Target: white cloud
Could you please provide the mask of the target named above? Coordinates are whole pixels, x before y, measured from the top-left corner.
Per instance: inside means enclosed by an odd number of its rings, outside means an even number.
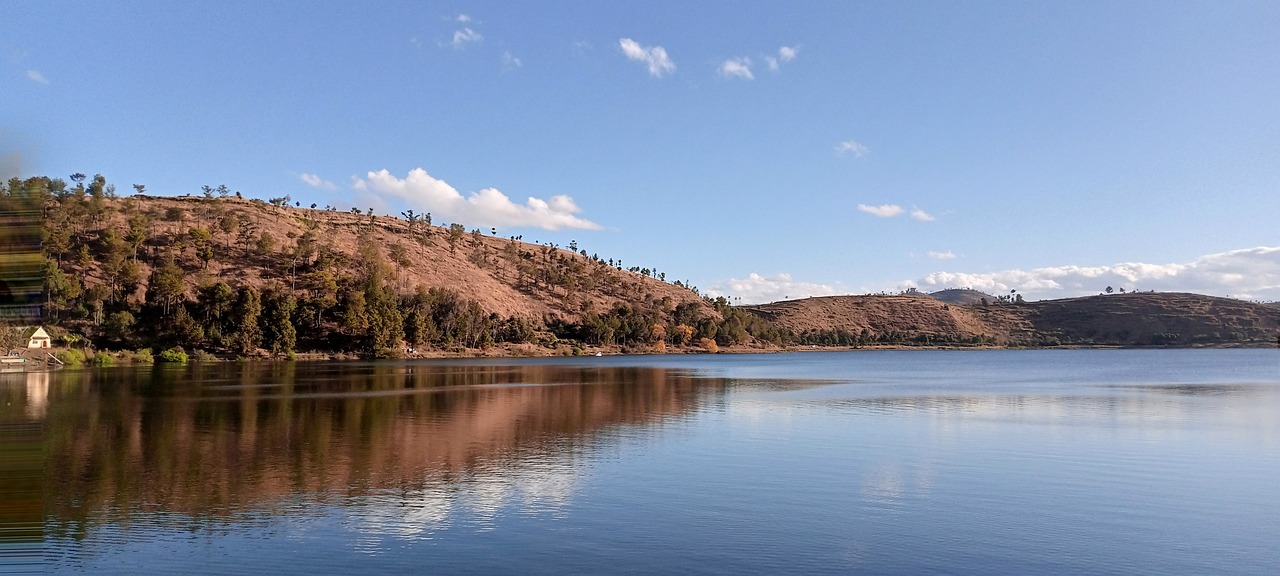
[[[707,295],[713,297],[721,296],[739,298],[743,304],[756,304],[820,296],[840,294],[849,292],[842,284],[825,284],[795,281],[790,274],[782,273],[772,276],[762,276],[756,273],[752,273],[744,278],[735,278],[717,282],[706,291]]]
[[[450,44],[454,49],[464,49],[467,44],[478,43],[483,40],[483,35],[468,27],[454,32],[452,40]]]
[[[651,77],[660,77],[675,71],[676,66],[663,47],[659,46],[646,47],[629,38],[623,38],[619,40],[620,48],[629,60],[644,63]]]
[[[934,251],[930,251],[926,253],[927,258],[938,260],[948,260],[955,259],[956,255],[951,251],[940,252]]]
[[[937,218],[921,209],[915,208],[910,213],[910,217],[916,220],[921,221],[933,221]]]
[[[49,80],[39,71],[34,69],[30,69],[26,71],[26,75],[28,79],[39,84],[45,85],[49,85]]]
[[[719,67],[719,74],[727,78],[737,77],[748,80],[755,79],[751,69],[751,62],[749,58],[742,57],[727,60]]]
[[[865,146],[855,141],[847,140],[839,143],[835,148],[836,153],[842,155],[848,155],[857,158],[861,158],[869,153],[869,149]]]
[[[385,169],[375,172],[368,172],[365,179],[353,178],[353,187],[360,191],[368,192],[384,198],[389,197],[405,202],[409,207],[436,214],[438,222],[451,221],[474,227],[533,227],[554,230],[566,228],[596,230],[602,228],[598,224],[576,216],[581,210],[568,195],[556,195],[547,200],[531,197],[523,205],[514,203],[508,196],[494,188],[487,188],[464,196],[445,181],[432,177],[423,168],[414,168],[401,180]]]
[[[317,175],[309,173],[303,173],[299,175],[300,180],[311,187],[327,190],[336,190],[338,186],[334,183],[323,179]]]
[[[514,56],[509,51],[503,53],[502,59],[503,67],[508,70],[522,67],[522,61],[518,58]]]
[[[455,18],[456,22],[461,23],[468,23],[472,21],[472,19],[469,15],[465,14],[460,14]]]
[[[885,218],[895,217],[903,213],[904,209],[898,205],[888,204],[875,206],[862,204],[858,204],[857,209],[862,212],[878,217]]]
[[[794,60],[798,52],[798,47],[791,47],[783,46],[779,48],[777,56],[765,56],[766,62],[770,71],[777,72],[781,63],[786,63]]]
[[[1280,247],[1258,247],[1207,255],[1188,263],[1163,264],[1125,263],[1093,267],[1070,265],[1023,270],[1017,269],[986,273],[937,272],[916,280],[902,282],[899,288],[914,287],[928,291],[950,288],[967,287],[995,294],[1005,294],[1014,289],[1029,299],[1060,298],[1097,294],[1109,286],[1131,290],[1169,292],[1189,292],[1246,299],[1280,300]]]

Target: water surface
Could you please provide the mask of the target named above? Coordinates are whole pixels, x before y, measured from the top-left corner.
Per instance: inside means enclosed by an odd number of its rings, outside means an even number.
[[[64,371],[41,377],[4,374],[0,389],[27,420],[43,421],[45,438],[45,559],[55,573],[298,573],[597,574],[949,573],[1280,574],[1280,354],[1273,350],[1063,350],[1059,351],[865,351],[786,354],[327,364],[221,364],[171,368]]]

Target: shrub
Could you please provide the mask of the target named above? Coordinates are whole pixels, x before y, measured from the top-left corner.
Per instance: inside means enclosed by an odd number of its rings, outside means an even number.
[[[94,354],[92,361],[94,365],[101,366],[110,366],[115,364],[115,359],[109,352],[101,351]]]
[[[142,349],[132,352],[127,352],[123,355],[126,359],[132,362],[142,364],[154,364],[155,359],[150,349]]]
[[[55,355],[64,365],[71,366],[80,366],[84,364],[86,359],[84,353],[77,349],[67,349],[56,352]]]
[[[701,338],[699,341],[699,346],[704,350],[709,353],[713,354],[718,353],[718,346],[714,339],[708,338]]]
[[[187,363],[189,358],[186,352],[179,346],[175,346],[161,352],[157,359],[159,362],[172,363]]]
[[[204,350],[196,350],[191,355],[191,360],[197,362],[213,362],[220,360],[217,356]]]

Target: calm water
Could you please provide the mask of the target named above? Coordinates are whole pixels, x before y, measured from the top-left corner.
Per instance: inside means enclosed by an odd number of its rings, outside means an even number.
[[[1280,574],[1280,350],[1111,350],[1107,351],[903,351],[403,363],[237,365],[0,375],[9,414],[45,422],[45,562],[55,573],[710,574],[839,573]]]

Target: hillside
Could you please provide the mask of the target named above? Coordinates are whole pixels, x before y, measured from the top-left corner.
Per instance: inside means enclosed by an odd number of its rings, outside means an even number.
[[[405,212],[402,218],[289,205],[288,197],[265,202],[207,190],[205,197],[114,196],[104,178],[72,187],[47,177],[7,182],[1,192],[12,198],[16,189],[40,199],[45,211],[40,233],[45,291],[43,302],[20,301],[21,290],[10,297],[18,307],[43,308],[44,322],[60,343],[88,342],[101,349],[149,348],[155,353],[175,346],[225,356],[291,356],[298,351],[384,356],[434,354],[568,354],[594,350],[642,352],[776,349],[784,346],[943,345],[947,346],[1162,345],[1272,345],[1280,328],[1280,306],[1188,294],[1133,293],[1024,303],[1018,294],[998,297],[971,290],[946,290],[931,294],[835,296],[735,307],[725,298],[710,299],[650,268],[622,268],[620,261],[589,253],[572,241],[568,247],[525,242],[521,236],[499,237],[497,231],[433,225],[430,216]],[[20,331],[13,324],[0,331],[0,346],[20,345]]]
[[[989,303],[994,303],[999,301],[998,297],[980,291],[969,289],[948,289],[926,294],[933,298],[948,304],[967,305],[981,304],[984,300]]]
[[[405,212],[401,218],[325,208],[290,206],[288,197],[266,201],[234,197],[224,187],[199,197],[117,196],[101,176],[69,186],[59,180],[40,177],[5,183],[0,196],[38,198],[45,210],[41,228],[45,291],[42,319],[60,343],[88,341],[100,348],[151,348],[154,352],[175,346],[226,355],[292,355],[295,350],[385,355],[439,351],[473,354],[500,348],[515,354],[581,353],[586,346],[640,351],[699,346],[700,337],[728,346],[752,341],[745,321],[726,304],[707,300],[679,282],[667,283],[663,272],[637,266],[623,269],[620,261],[590,254],[572,241],[567,247],[525,242],[522,236],[497,237],[497,231],[433,225],[430,216]],[[15,331],[1,331],[8,345]]]
[[[585,311],[604,311],[621,304],[668,302],[669,307],[688,302],[704,305],[702,299],[691,290],[601,262],[567,248],[535,244],[473,230],[458,233],[448,228],[418,222],[411,226],[406,219],[278,205],[230,197],[217,199],[136,196],[111,202],[118,209],[103,225],[126,229],[128,214],[150,214],[151,237],[144,247],[154,256],[175,245],[180,265],[196,273],[185,294],[194,300],[199,279],[225,280],[262,289],[274,282],[297,284],[324,251],[349,270],[356,266],[362,237],[377,247],[380,256],[393,266],[394,283],[399,292],[410,292],[419,287],[465,289],[466,295],[491,313],[540,321],[548,317],[577,322]],[[211,230],[214,256],[205,266],[190,242],[182,243],[193,227]],[[221,232],[221,222],[228,217],[236,220],[233,231]],[[277,244],[269,250],[258,245],[265,233]],[[100,265],[89,272],[94,281],[105,282]],[[147,260],[141,261],[143,276],[151,271]],[[183,212],[178,218],[165,218],[172,209]]]
[[[856,345],[893,343],[940,344],[1018,344],[1032,341],[1031,328],[1020,314],[1012,313],[1011,306],[961,306],[949,304],[923,294],[835,296],[811,298],[746,307],[750,311],[794,333],[801,343],[824,345]]]
[[[1033,302],[1023,305],[1029,312],[1028,317],[1042,338],[1055,340],[1065,344],[1142,346],[1147,345],[1274,344],[1280,332],[1280,308],[1239,300],[1184,293],[1130,293]]]
[[[861,296],[839,296],[789,301],[750,307],[750,311],[792,331],[801,343],[834,345],[903,344],[986,344],[1024,346],[1084,345],[1123,346],[1274,345],[1280,332],[1280,308],[1270,305],[1184,293],[1135,293],[1018,303],[949,305],[929,295]]]

